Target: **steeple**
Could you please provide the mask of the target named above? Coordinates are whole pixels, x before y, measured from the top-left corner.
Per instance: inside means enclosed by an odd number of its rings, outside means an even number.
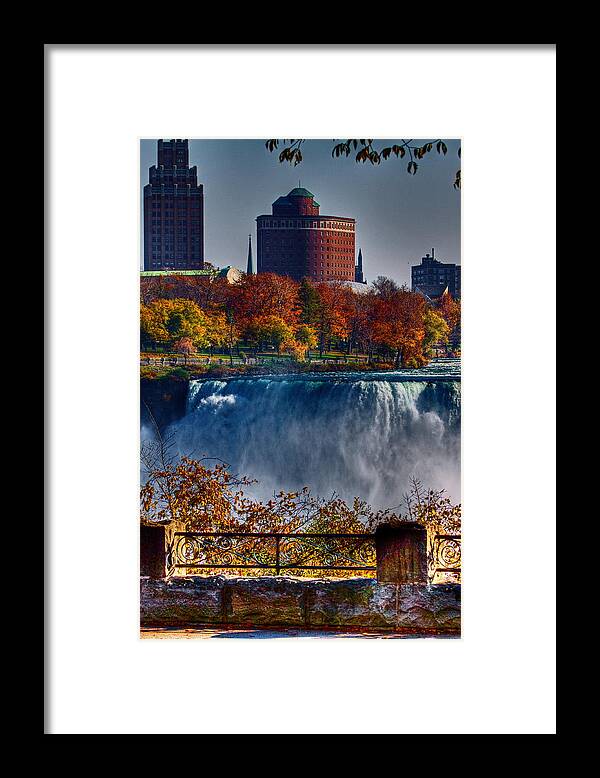
[[[251,238],[251,234],[249,234],[248,254],[247,263],[247,272],[246,270],[247,275],[254,275],[253,264],[252,249]]]
[[[366,283],[364,279],[363,270],[362,249],[359,249],[358,262],[355,268],[355,281],[359,283]]]

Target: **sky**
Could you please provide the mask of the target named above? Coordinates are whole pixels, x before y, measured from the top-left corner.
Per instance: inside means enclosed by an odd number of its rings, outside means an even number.
[[[435,247],[435,257],[443,262],[460,263],[460,192],[453,188],[454,176],[461,163],[457,155],[459,140],[445,140],[449,151],[445,157],[434,150],[420,161],[417,175],[409,175],[406,170],[407,161],[393,157],[377,166],[355,162],[353,157],[332,159],[333,140],[307,140],[302,149],[304,160],[295,167],[286,162],[279,164],[277,151],[270,153],[266,148],[264,139],[240,140],[190,140],[190,165],[197,165],[199,183],[204,184],[205,260],[219,267],[230,265],[246,270],[248,234],[252,234],[255,264],[256,260],[256,216],[271,213],[271,203],[300,184],[313,193],[323,215],[351,217],[356,219],[356,254],[362,248],[364,275],[369,282],[381,274],[410,285],[410,265],[419,263],[422,256]],[[148,182],[148,168],[156,163],[157,138],[140,140],[141,188]],[[374,147],[380,148],[393,144],[394,140],[377,140]],[[144,249],[140,245],[140,259]]]

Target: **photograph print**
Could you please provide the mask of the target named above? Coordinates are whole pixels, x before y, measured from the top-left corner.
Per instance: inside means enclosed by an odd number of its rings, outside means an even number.
[[[140,625],[142,638],[267,637],[457,638],[461,631],[461,196],[460,139],[198,139],[145,138],[140,141]]]

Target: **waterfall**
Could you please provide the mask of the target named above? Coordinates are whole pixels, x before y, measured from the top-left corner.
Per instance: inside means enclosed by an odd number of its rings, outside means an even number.
[[[229,464],[233,472],[257,479],[259,483],[249,491],[261,499],[281,490],[292,491],[307,485],[315,495],[330,496],[333,491],[350,502],[356,495],[378,508],[396,506],[402,503],[412,475],[418,477],[427,488],[444,489],[453,500],[460,501],[460,380],[409,380],[400,374],[371,374],[272,376],[223,380],[198,380],[190,382],[186,415],[168,429],[180,454],[220,458]]]

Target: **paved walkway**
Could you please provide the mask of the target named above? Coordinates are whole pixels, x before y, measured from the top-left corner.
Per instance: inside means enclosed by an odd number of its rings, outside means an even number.
[[[252,639],[285,638],[332,639],[337,638],[383,638],[387,639],[410,638],[446,638],[459,636],[422,634],[403,634],[384,632],[359,632],[329,631],[290,629],[284,630],[241,628],[142,628],[139,635],[143,639],[198,639],[221,638],[248,638]]]

